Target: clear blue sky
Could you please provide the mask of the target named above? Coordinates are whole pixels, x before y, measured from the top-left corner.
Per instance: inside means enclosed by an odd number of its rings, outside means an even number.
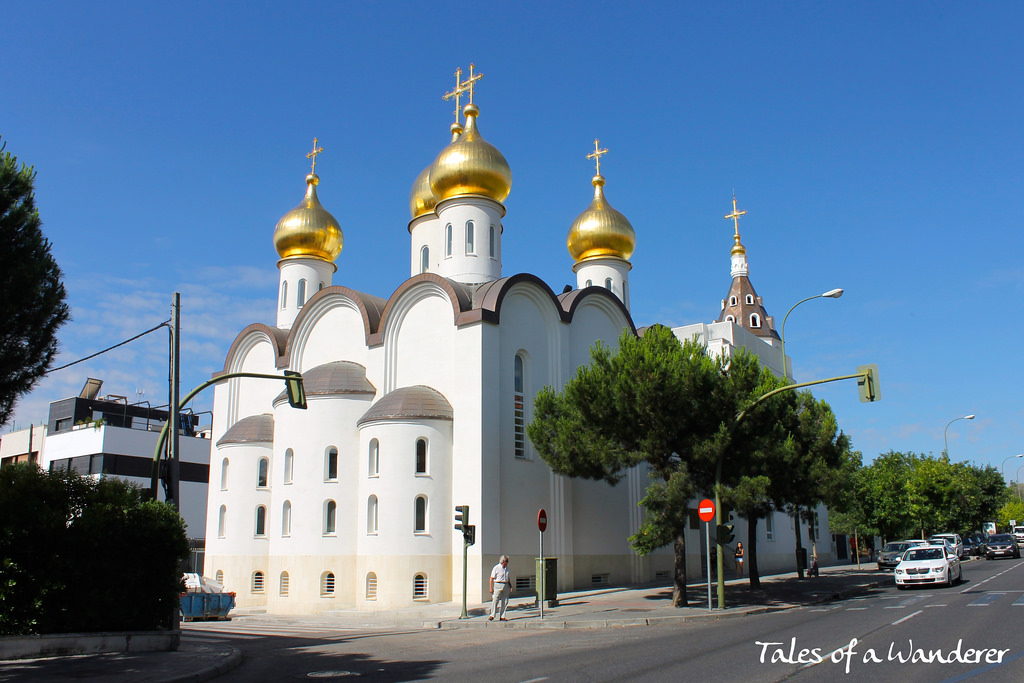
[[[637,228],[630,280],[636,324],[711,322],[728,290],[732,192],[748,213],[740,224],[753,282],[776,324],[799,299],[839,286],[847,290],[843,299],[809,301],[789,316],[786,344],[798,382],[849,373],[865,362],[880,366],[882,402],[861,405],[852,381],[817,388],[867,461],[890,449],[939,454],[948,421],[974,412],[948,429],[951,458],[998,466],[1024,449],[1021,402],[1024,272],[1021,265],[1022,107],[1024,5],[1016,2],[702,3],[517,2],[271,3],[3,2],[0,50],[0,133],[9,151],[36,168],[38,209],[65,277],[74,320],[61,331],[61,364],[129,338],[169,317],[172,292],[183,292],[183,393],[222,367],[226,350],[244,324],[274,321],[277,274],[272,232],[277,220],[301,200],[314,135],[325,150],[318,160],[320,201],[340,220],[346,238],[334,282],[386,298],[409,275],[408,196],[413,179],[447,143],[453,107],[440,98],[471,60],[485,76],[477,91],[481,132],[507,157],[514,175],[504,233],[504,274],[534,272],[557,292],[574,279],[564,241],[569,226],[590,201],[593,138],[611,151],[602,162],[608,200]],[[87,376],[103,378],[105,392],[167,403],[167,339],[162,332],[85,364],[53,374],[19,404],[12,428],[45,421],[47,402],[78,393]],[[1006,463],[1011,479],[1024,459]]]

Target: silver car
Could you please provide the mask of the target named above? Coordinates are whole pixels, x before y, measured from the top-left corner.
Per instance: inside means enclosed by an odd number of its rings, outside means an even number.
[[[878,570],[894,570],[901,560],[905,552],[912,547],[927,544],[927,542],[919,539],[910,539],[906,540],[890,542],[885,545],[879,553],[877,561]]]

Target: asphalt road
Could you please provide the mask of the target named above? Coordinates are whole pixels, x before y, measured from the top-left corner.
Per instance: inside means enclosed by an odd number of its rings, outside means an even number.
[[[405,681],[424,680],[509,682],[574,681],[690,681],[718,680],[754,683],[781,681],[905,681],[940,682],[965,681],[1020,682],[1024,675],[1024,560],[974,561],[965,565],[963,583],[949,588],[928,588],[897,591],[893,585],[853,599],[812,607],[713,622],[581,630],[466,629],[462,630],[333,630],[316,621],[291,620],[285,625],[248,627],[240,623],[190,625],[185,637],[223,640],[243,650],[246,659],[239,668],[217,679],[221,683],[323,679],[332,680]]]

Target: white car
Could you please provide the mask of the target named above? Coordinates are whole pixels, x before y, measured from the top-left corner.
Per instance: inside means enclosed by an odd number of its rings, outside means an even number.
[[[962,540],[959,534],[951,533],[942,533],[933,535],[929,539],[929,543],[936,543],[940,541],[945,541],[952,546],[955,553],[962,558],[966,557]]]
[[[959,556],[945,544],[940,544],[916,547],[907,550],[894,572],[897,588],[901,590],[913,585],[951,585],[962,580],[962,570]]]

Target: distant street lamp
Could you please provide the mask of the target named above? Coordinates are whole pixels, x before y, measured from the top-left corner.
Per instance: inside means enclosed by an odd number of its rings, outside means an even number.
[[[845,291],[839,287],[820,294],[805,298],[793,305],[785,315],[780,330],[780,337],[782,356],[782,360],[783,380],[787,380],[789,376],[785,350],[785,340],[784,333],[786,321],[790,313],[799,305],[807,301],[818,298],[831,298],[835,299],[840,298]]]
[[[1018,469],[1016,477],[1015,486],[1017,491],[1019,500],[1024,503],[1024,497],[1021,492],[1021,483],[1020,474],[1022,469],[1024,469],[1024,464]]]
[[[944,454],[947,458],[949,457],[948,446],[947,434],[949,426],[955,422],[959,420],[973,420],[975,417],[974,413],[966,416],[959,417],[952,420],[947,424],[944,430]]]
[[[1006,462],[1014,458],[1024,458],[1024,453],[1020,454],[1013,456],[1009,456],[1005,458],[1001,465],[1001,470],[1004,481],[1004,485],[1006,483],[1005,476],[1005,466]]]

